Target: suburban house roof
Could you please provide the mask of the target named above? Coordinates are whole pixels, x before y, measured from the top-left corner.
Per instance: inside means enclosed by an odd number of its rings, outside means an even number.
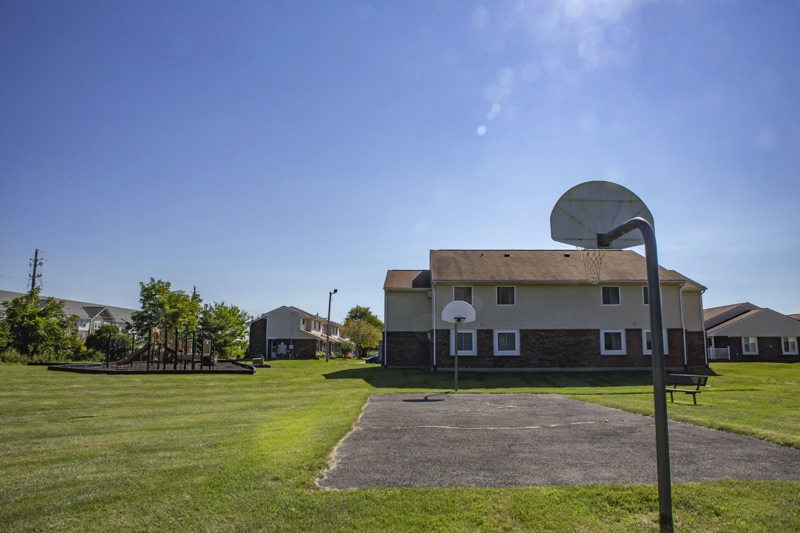
[[[384,285],[384,289],[431,289],[431,270],[388,270]]]
[[[588,283],[581,250],[430,250],[431,279],[436,282],[478,282],[571,283]],[[647,283],[646,258],[637,253],[629,250],[607,250],[603,259],[600,275],[600,283],[627,282]],[[659,267],[661,283],[684,283],[686,288],[702,291],[706,288],[676,271]],[[387,285],[391,278],[387,274]]]
[[[322,321],[326,321],[326,318],[316,314],[308,312],[293,306],[281,306],[265,313],[254,319],[250,323],[257,321],[272,313],[274,313],[284,308],[289,310],[299,315],[304,317],[318,319]],[[330,324],[333,325],[343,327],[343,325],[331,319]]]
[[[137,309],[124,308],[93,303],[61,299],[56,297],[56,300],[64,302],[63,311],[65,315],[76,315],[79,319],[86,320],[90,320],[100,315],[105,311],[107,316],[116,321],[132,324],[131,314]],[[4,307],[3,302],[16,298],[23,295],[22,293],[0,290],[0,307]],[[42,296],[41,299],[45,300],[48,296]]]
[[[800,322],[780,313],[767,308],[759,308],[749,310],[706,330],[708,336],[724,336],[739,337],[743,336],[768,337],[793,337],[800,336]]]
[[[720,324],[724,323],[749,311],[762,309],[760,307],[748,302],[726,305],[703,310],[704,329],[708,330]]]

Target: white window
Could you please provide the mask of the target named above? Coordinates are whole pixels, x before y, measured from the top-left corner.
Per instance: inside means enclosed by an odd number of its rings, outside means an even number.
[[[314,331],[321,331],[321,329],[322,325],[320,321],[314,320],[312,326]]]
[[[648,329],[643,329],[642,333],[643,355],[652,355],[652,348],[651,331]],[[663,332],[663,352],[665,355],[668,354],[668,344],[667,331],[666,328]]]
[[[643,303],[645,306],[649,305],[649,293],[648,286],[646,285],[642,287]]]
[[[477,356],[477,339],[476,330],[459,330],[458,335],[458,356]],[[451,329],[450,340],[450,355],[455,355],[455,331]]]
[[[602,305],[609,306],[617,306],[621,304],[620,293],[620,287],[616,286],[602,286],[601,291]]]
[[[511,286],[499,286],[496,288],[497,300],[497,306],[515,306],[515,287]]]
[[[519,356],[520,354],[519,330],[494,330],[494,355],[499,356]]]
[[[303,318],[301,320],[301,325],[302,329],[305,329],[306,327],[306,320],[307,319]]]
[[[600,334],[601,350],[601,355],[626,355],[625,329],[620,329],[618,330],[601,330]]]
[[[93,327],[94,329],[98,329],[101,327],[102,323],[103,322],[98,320],[93,322]]]
[[[798,355],[797,337],[782,337],[782,353],[785,355]]]
[[[453,301],[463,301],[472,305],[472,287],[468,286],[455,286],[453,290]]]
[[[756,337],[742,337],[743,354],[748,355],[758,355],[758,345]]]

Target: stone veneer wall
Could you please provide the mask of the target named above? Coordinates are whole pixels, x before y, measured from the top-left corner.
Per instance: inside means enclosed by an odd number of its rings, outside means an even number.
[[[386,363],[388,367],[419,367],[428,368],[432,365],[431,361],[432,349],[428,332],[399,332],[393,331],[386,333],[386,339],[385,343],[387,358]]]

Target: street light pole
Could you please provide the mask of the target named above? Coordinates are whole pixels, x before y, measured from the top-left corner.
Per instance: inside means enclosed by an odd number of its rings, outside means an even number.
[[[327,320],[326,328],[327,340],[326,345],[327,343],[326,350],[326,362],[328,362],[330,358],[330,319],[331,305],[332,295],[337,293],[339,289],[335,289],[329,293],[329,300]]]

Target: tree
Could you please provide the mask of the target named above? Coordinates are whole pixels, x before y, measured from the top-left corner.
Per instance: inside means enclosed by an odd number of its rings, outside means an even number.
[[[342,330],[344,334],[352,343],[356,345],[358,355],[361,356],[366,353],[365,350],[377,348],[382,336],[382,330],[367,321],[363,319],[355,319],[348,317],[345,321]]]
[[[155,280],[152,276],[147,284],[140,282],[140,302],[143,310],[132,313],[132,321],[139,335],[145,338],[150,327],[164,327],[171,331],[191,331],[197,329],[202,300],[197,294],[189,295],[182,291],[172,291],[170,281]]]
[[[110,325],[104,325],[99,328],[88,335],[84,343],[86,347],[108,355],[114,360],[118,359],[131,351],[131,345],[129,337],[120,331],[117,327]]]
[[[222,358],[237,358],[243,355],[248,343],[248,329],[247,324],[251,319],[249,314],[235,306],[220,302],[212,305],[206,304],[202,309],[199,320],[199,327],[201,331],[209,333],[213,336],[214,346]]]
[[[375,314],[371,312],[369,307],[359,306],[354,306],[348,313],[346,319],[359,320],[363,320],[382,331],[384,327],[383,323]]]
[[[40,289],[38,288],[9,301],[5,302],[6,310],[5,326],[7,333],[7,346],[15,349],[22,354],[32,358],[37,355],[70,355],[78,346],[75,341],[76,337],[73,327],[77,317],[73,315],[65,315],[63,311],[64,303],[52,297],[42,300],[40,296]]]

